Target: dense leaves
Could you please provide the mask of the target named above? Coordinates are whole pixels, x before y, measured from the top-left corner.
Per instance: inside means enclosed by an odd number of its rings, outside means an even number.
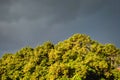
[[[90,37],[84,34],[74,34],[73,36],[63,41],[59,42],[56,44],[55,45],[49,41],[44,43],[41,45],[34,48],[29,47],[25,47],[18,51],[14,54],[4,54],[0,60],[0,80],[120,80],[120,69],[118,69],[118,67],[120,64],[120,49],[115,47],[113,44],[102,44],[96,41],[90,39]]]

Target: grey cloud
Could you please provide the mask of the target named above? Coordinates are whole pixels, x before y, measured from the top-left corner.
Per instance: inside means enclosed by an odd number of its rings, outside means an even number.
[[[12,26],[6,23],[0,23],[0,47],[5,47],[3,48],[8,47],[10,47],[10,43],[12,45],[16,44],[21,40],[17,37],[19,36],[15,34],[18,32],[16,32],[14,27],[10,27]],[[7,46],[6,47],[6,45],[7,45]]]
[[[93,20],[93,22],[89,23],[91,18],[90,16],[95,17],[92,15],[95,15],[99,13],[104,8],[106,8],[106,5],[111,6],[107,4],[111,3],[107,0],[0,0],[0,49],[5,51],[6,49],[6,52],[8,48],[14,50],[15,50],[26,45],[34,45],[38,44],[47,40],[54,40],[52,41],[64,39],[69,34],[80,31],[87,31],[85,26],[90,26],[88,25],[95,26],[91,24],[97,19]],[[88,20],[86,19],[90,17],[90,20],[89,18]],[[79,17],[80,19],[80,20],[78,19]],[[90,30],[89,28],[88,32]]]
[[[10,4],[10,0],[0,0],[0,21],[3,21],[7,19],[8,16],[9,18],[9,14]]]
[[[15,21],[20,19],[21,18],[33,19],[40,18],[45,16],[49,16],[53,15],[56,17],[53,17],[53,22],[56,21],[68,21],[81,15],[82,16],[86,15],[84,14],[89,14],[94,13],[99,10],[99,8],[103,7],[106,2],[103,0],[90,0],[92,1],[86,0],[15,0],[17,1],[13,0],[10,0],[10,1],[6,3],[5,1],[4,4],[11,4],[6,6],[3,5],[4,8],[1,8],[1,10],[4,10],[2,15],[4,17],[0,19],[5,19],[9,21],[13,21],[13,20]],[[8,14],[5,14],[3,13],[7,13]]]

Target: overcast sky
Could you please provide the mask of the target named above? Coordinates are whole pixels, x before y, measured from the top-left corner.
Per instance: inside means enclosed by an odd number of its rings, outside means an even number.
[[[56,43],[69,37],[73,34],[76,33],[83,33],[89,35],[93,39],[98,41],[102,43],[112,43],[116,45],[118,47],[120,47],[120,0],[0,0],[0,55],[7,52],[15,52],[21,48],[26,46],[28,45],[34,47],[44,42],[49,40],[53,42],[54,43]]]

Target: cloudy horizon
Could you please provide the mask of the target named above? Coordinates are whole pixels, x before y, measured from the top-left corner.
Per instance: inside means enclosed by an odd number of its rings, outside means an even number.
[[[102,43],[112,43],[116,45],[116,46],[120,48],[120,36],[119,38],[120,30],[120,9],[119,11],[120,5],[119,6],[120,1],[118,0],[68,0],[6,0],[0,0],[0,57],[3,53],[10,52],[15,52],[21,48],[26,46],[28,45],[34,47],[41,44],[46,41],[50,40],[54,43],[56,43],[69,37],[73,34],[76,33],[81,33],[89,35],[92,39],[96,40]]]

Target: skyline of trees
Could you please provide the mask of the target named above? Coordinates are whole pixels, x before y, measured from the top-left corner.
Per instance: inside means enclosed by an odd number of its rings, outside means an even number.
[[[114,45],[110,43],[108,44],[102,44],[96,41],[91,39],[90,36],[84,34],[80,34],[78,33],[73,35],[67,39],[63,41],[59,41],[57,44],[53,44],[53,43],[49,41],[45,42],[41,45],[37,46],[34,48],[28,46],[21,49],[14,54],[9,53],[4,54],[0,60],[0,80],[120,80],[120,71],[117,69],[120,64],[120,49],[118,48]]]

